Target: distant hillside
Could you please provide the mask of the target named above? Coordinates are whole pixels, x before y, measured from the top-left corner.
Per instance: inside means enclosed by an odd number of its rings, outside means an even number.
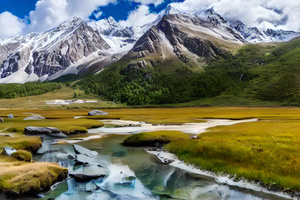
[[[300,81],[299,77],[300,73],[300,38],[296,38],[286,43],[272,44],[248,44],[239,49],[237,54],[233,55],[227,53],[220,55],[215,59],[207,62],[203,66],[203,71],[195,71],[184,66],[169,73],[163,73],[163,65],[160,67],[154,67],[136,68],[133,70],[127,70],[128,66],[128,60],[122,60],[111,66],[99,74],[82,80],[77,84],[88,93],[94,93],[102,96],[109,100],[135,105],[175,103],[185,102],[210,97],[217,97],[221,95],[232,95],[239,98],[245,98],[251,101],[257,100],[278,102],[282,105],[300,105]]]

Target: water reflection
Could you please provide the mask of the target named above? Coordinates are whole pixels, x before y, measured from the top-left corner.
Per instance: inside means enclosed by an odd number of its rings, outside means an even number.
[[[112,135],[108,137],[96,140],[85,141],[78,143],[80,145],[91,150],[97,151],[98,155],[94,158],[88,160],[91,164],[74,167],[76,155],[71,145],[51,145],[51,141],[46,141],[43,148],[40,151],[41,155],[35,156],[35,160],[51,162],[58,162],[60,165],[68,168],[70,173],[79,172],[78,170],[85,170],[92,174],[97,172],[95,165],[107,169],[110,173],[104,178],[100,178],[87,181],[79,182],[72,178],[70,178],[50,191],[44,194],[42,199],[75,200],[92,199],[119,199],[126,200],[143,199],[147,200],[156,199],[174,198],[181,199],[209,199],[213,200],[226,199],[239,199],[247,200],[270,199],[281,200],[285,198],[275,196],[250,190],[242,189],[216,183],[213,178],[196,174],[168,165],[158,164],[156,156],[148,153],[141,148],[135,148],[125,147],[120,144],[125,136],[116,135]]]

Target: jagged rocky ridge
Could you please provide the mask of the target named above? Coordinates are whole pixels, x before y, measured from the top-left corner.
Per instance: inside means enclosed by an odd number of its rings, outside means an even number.
[[[17,79],[24,76],[29,81],[34,81],[40,79],[45,80],[60,71],[65,70],[71,66],[75,65],[74,72],[76,73],[80,70],[77,65],[81,59],[85,58],[96,52],[104,54],[110,47],[102,38],[98,32],[94,30],[79,18],[73,18],[72,20],[68,21],[49,31],[41,34],[32,33],[28,35],[19,37],[3,42],[0,46],[0,59],[1,65],[0,72],[2,80],[18,72],[18,77],[13,77]]]
[[[157,60],[164,61],[176,58],[185,63],[197,63],[199,58],[208,59],[213,59],[220,55],[224,54],[227,51],[238,48],[243,44],[244,40],[233,28],[223,26],[218,23],[212,23],[211,19],[207,19],[205,20],[200,18],[195,15],[174,14],[172,15],[165,15],[157,25],[151,28],[138,40],[134,46],[124,58],[126,59],[133,60],[124,70],[129,71],[133,69],[145,68],[147,64],[154,66]]]
[[[300,35],[300,33],[289,31],[267,29],[269,30],[262,30],[255,27],[248,27],[240,21],[233,21],[227,20],[217,13],[213,8],[192,14],[184,14],[169,5],[165,10],[160,13],[155,21],[141,26],[124,27],[118,23],[111,17],[95,22],[91,22],[87,23],[78,18],[74,18],[45,33],[33,33],[7,40],[0,40],[0,83],[15,82],[41,81],[54,79],[66,74],[80,74],[84,72],[91,66],[97,66],[94,73],[102,69],[119,60],[123,55],[128,54],[124,57],[132,60],[144,58],[150,56],[163,60],[176,58],[185,63],[197,63],[198,58],[214,58],[221,54],[224,50],[228,50],[236,48],[246,42],[254,43],[263,42],[286,41]],[[148,65],[156,66],[155,59],[150,61],[144,60],[134,61],[130,63],[129,68],[139,68]]]

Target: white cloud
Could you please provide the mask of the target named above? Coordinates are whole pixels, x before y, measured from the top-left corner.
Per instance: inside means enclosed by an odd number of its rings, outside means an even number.
[[[22,33],[22,28],[24,27],[24,23],[17,17],[13,15],[9,12],[4,12],[0,14],[0,38],[8,38],[13,37]]]
[[[107,4],[116,2],[116,0],[84,0],[86,1],[78,0],[39,0],[36,4],[35,10],[30,12],[29,17],[31,23],[28,26],[24,32],[39,32],[48,30],[58,25],[64,21],[69,19],[75,16],[79,17],[85,20],[88,20],[88,18],[97,7],[107,5]]]
[[[129,13],[129,15],[126,21],[123,20],[119,21],[122,26],[133,26],[131,25],[139,26],[144,25],[148,23],[152,22],[157,18],[157,14],[151,13],[150,14],[149,7],[145,5],[142,5],[138,7],[139,8]]]
[[[300,17],[300,1],[296,0],[253,0],[249,1],[245,0],[187,0],[182,3],[171,3],[175,8],[183,12],[192,13],[198,12],[198,11],[212,7],[221,15],[228,19],[234,19],[242,21],[249,26],[256,26],[264,28],[274,28],[274,24],[278,28],[289,30],[300,31],[300,25],[299,21]]]
[[[146,5],[153,4],[156,6],[157,6],[164,2],[164,0],[132,0],[135,2],[141,3]]]

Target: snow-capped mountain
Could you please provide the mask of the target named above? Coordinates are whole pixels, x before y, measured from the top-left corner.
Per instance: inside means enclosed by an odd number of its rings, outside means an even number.
[[[164,68],[169,65],[170,70],[180,70],[182,66],[190,67],[192,69],[197,70],[201,69],[201,62],[206,60],[213,59],[223,54],[228,51],[237,49],[243,45],[243,38],[230,28],[226,29],[221,26],[217,26],[209,20],[204,20],[194,15],[176,14],[174,15],[164,15],[160,22],[155,26],[151,27],[136,43],[132,49],[123,58],[130,61],[126,68],[123,69],[122,73],[134,70],[138,70],[141,68],[146,69],[147,66],[154,67],[160,66]],[[177,64],[169,64],[173,62]]]
[[[68,71],[73,71],[70,73],[77,73],[79,64],[84,64],[80,62],[90,56],[89,60],[92,60],[92,57],[99,57],[98,53],[105,54],[110,47],[101,37],[99,33],[95,31],[79,18],[74,18],[65,22],[53,29],[40,34],[32,33],[25,36],[21,36],[11,39],[1,41],[0,46],[0,61],[1,65],[0,72],[1,77],[0,82],[21,82],[51,79],[51,77],[58,73],[62,75]]]
[[[99,32],[107,43],[115,50],[117,50],[127,45],[129,45],[135,43],[139,36],[140,35],[136,35],[136,31],[132,30],[135,28],[131,27],[124,27],[115,21],[113,17],[109,17],[109,18],[96,21],[89,22],[88,25],[94,29],[94,30]]]
[[[153,26],[157,25],[165,15],[169,15],[181,13],[170,5],[167,8],[159,13],[155,21],[146,24],[141,26],[137,26],[123,27],[120,23],[116,22],[114,18],[112,17],[111,17],[97,21],[88,22],[88,25],[92,27],[95,30],[99,31],[99,32],[107,43],[115,50],[122,48],[128,45],[131,49],[132,48],[135,42],[147,31]]]
[[[76,17],[65,22],[55,28],[43,33],[31,33],[27,35],[9,39],[0,39],[0,83],[18,82],[21,83],[29,81],[43,80],[51,80],[70,73],[77,74],[85,71],[92,66],[95,73],[104,68],[117,61],[125,55],[131,59],[141,58],[153,54],[164,59],[169,56],[174,56],[186,63],[190,58],[197,63],[197,58],[202,57],[215,57],[224,49],[228,49],[239,46],[246,42],[251,43],[286,41],[298,36],[300,36],[300,33],[289,31],[268,29],[264,30],[254,27],[249,27],[240,21],[231,21],[226,19],[216,12],[213,8],[195,13],[182,13],[170,5],[166,9],[160,12],[157,16],[156,20],[141,26],[124,27],[111,17],[94,22],[86,22]]]

